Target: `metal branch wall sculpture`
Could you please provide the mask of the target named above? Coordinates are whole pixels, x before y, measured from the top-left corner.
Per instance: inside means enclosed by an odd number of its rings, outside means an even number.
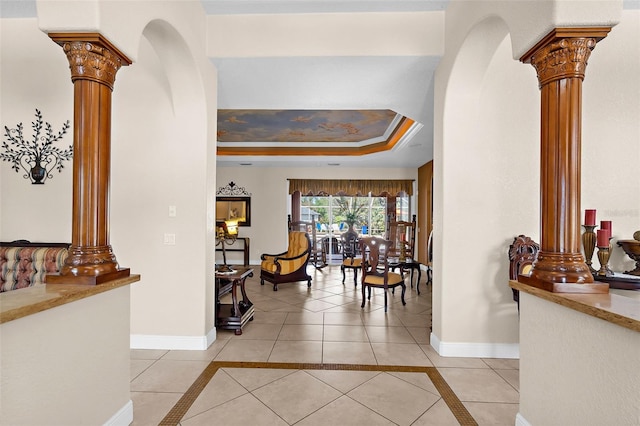
[[[55,168],[60,173],[64,167],[63,161],[72,159],[74,146],[70,145],[67,149],[60,149],[52,144],[61,139],[66,133],[70,126],[69,119],[64,123],[61,129],[56,135],[53,131],[51,124],[43,121],[42,114],[36,107],[36,120],[32,123],[33,135],[31,141],[25,140],[23,134],[23,124],[19,122],[14,130],[4,126],[6,140],[2,142],[3,152],[0,152],[0,159],[12,163],[11,167],[18,173],[21,169],[25,171],[24,178],[30,180],[32,184],[43,184],[49,178],[53,177],[52,173]],[[45,134],[41,135],[43,128]]]

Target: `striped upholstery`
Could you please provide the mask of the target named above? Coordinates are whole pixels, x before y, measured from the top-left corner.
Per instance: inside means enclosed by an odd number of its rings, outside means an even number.
[[[6,291],[44,284],[44,278],[47,273],[56,273],[60,271],[68,255],[68,249],[61,247],[0,247],[0,292]]]
[[[309,254],[299,257],[298,256],[309,249],[309,240],[306,236],[306,232],[296,231],[291,231],[289,234],[289,244],[288,251],[282,256],[265,255],[264,259],[261,263],[261,269],[273,273],[277,272],[282,275],[285,275],[293,272],[301,268],[308,260]],[[280,265],[280,269],[278,272],[278,265]],[[274,262],[277,257],[278,261]]]

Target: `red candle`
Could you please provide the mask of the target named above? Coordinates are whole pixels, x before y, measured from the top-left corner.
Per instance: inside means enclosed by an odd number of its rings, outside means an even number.
[[[594,209],[586,209],[585,212],[585,225],[595,225],[596,223],[596,210]]]
[[[600,229],[607,230],[609,230],[610,237],[611,236],[612,224],[612,222],[610,221],[601,221]]]
[[[601,229],[597,230],[597,246],[601,248],[605,247],[609,247],[609,240],[611,235],[609,230],[607,229]]]

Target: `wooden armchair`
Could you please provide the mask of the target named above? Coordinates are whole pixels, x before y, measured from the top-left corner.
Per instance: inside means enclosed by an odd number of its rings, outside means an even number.
[[[260,277],[261,285],[266,281],[273,284],[273,290],[277,291],[277,284],[301,281],[307,281],[310,288],[312,278],[307,274],[306,270],[310,257],[311,243],[307,233],[300,231],[290,231],[289,236],[288,251],[276,254],[261,254],[261,273]]]
[[[394,289],[398,286],[402,287],[401,299],[403,305],[406,305],[405,296],[406,287],[402,273],[403,266],[400,264],[401,272],[399,273],[391,272],[388,259],[391,245],[391,241],[376,237],[361,238],[359,244],[361,253],[362,271],[362,296],[363,298],[361,307],[364,308],[365,304],[365,288],[368,288],[368,295],[367,300],[370,300],[372,287],[384,289],[384,304],[385,314],[387,311],[387,291],[389,288]]]
[[[306,232],[309,236],[311,244],[310,255],[310,259],[309,263],[317,269],[321,269],[327,265],[327,259],[326,252],[322,243],[316,237],[317,225],[314,218],[310,221],[291,221],[291,215],[288,215],[288,231],[301,231]]]
[[[359,255],[359,249],[358,236],[354,233],[346,232],[341,235],[342,265],[341,263],[342,279],[342,283],[345,284],[346,275],[345,270],[348,269],[352,270],[354,274],[354,286],[357,287],[357,279],[358,271],[361,267],[362,263],[362,259]]]
[[[340,255],[342,251],[341,246],[341,241],[337,237],[333,236],[324,236],[321,240],[322,249],[325,255],[330,257],[333,255]]]
[[[515,238],[509,248],[509,259],[510,263],[509,278],[511,280],[517,281],[519,275],[528,275],[530,274],[533,262],[536,260],[539,249],[539,244],[533,241],[530,237],[524,235],[520,235]],[[513,299],[517,304],[519,311],[519,293],[517,289],[512,289],[513,295]]]
[[[415,250],[416,220],[416,215],[413,215],[411,222],[407,221],[389,221],[386,239],[391,240],[390,257],[396,257],[408,259],[415,261]]]

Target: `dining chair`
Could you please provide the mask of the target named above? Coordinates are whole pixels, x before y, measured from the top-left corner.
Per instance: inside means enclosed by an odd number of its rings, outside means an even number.
[[[366,299],[370,301],[372,288],[382,288],[384,292],[384,309],[386,314],[388,305],[387,296],[388,289],[394,289],[398,286],[402,286],[401,298],[402,304],[406,306],[405,297],[406,287],[403,276],[403,266],[400,264],[400,273],[390,271],[389,259],[390,249],[392,242],[383,238],[377,237],[366,237],[360,239],[359,246],[361,253],[361,263],[362,275],[361,279],[362,289],[362,301],[361,308],[365,307],[365,288],[369,291]]]
[[[362,260],[359,256],[359,243],[357,234],[346,232],[341,235],[342,265],[341,263],[342,283],[345,284],[346,275],[345,270],[348,269],[352,270],[354,274],[354,287],[357,287],[357,282],[358,270],[361,268]]]
[[[392,270],[394,270],[402,263],[405,270],[409,270],[411,275],[410,280],[411,286],[413,286],[413,279],[414,271],[417,271],[417,277],[416,286],[418,294],[420,294],[419,285],[421,277],[421,264],[416,258],[415,242],[416,236],[417,224],[416,215],[413,215],[411,221],[392,221],[389,217],[388,227],[385,237],[392,242],[390,249],[390,258],[397,258],[397,261],[393,262]]]

